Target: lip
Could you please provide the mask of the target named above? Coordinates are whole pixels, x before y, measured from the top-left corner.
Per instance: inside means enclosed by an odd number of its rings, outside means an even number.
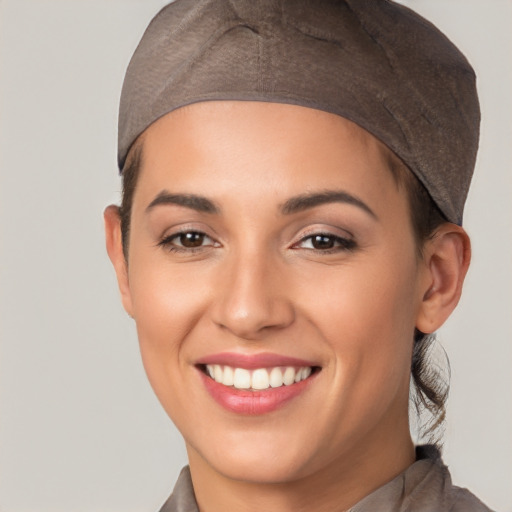
[[[251,370],[251,369],[268,368],[280,366],[285,367],[285,366],[304,367],[309,366],[314,367],[319,365],[314,362],[287,356],[272,353],[244,354],[228,352],[224,352],[206,356],[196,361],[196,365],[216,364]]]
[[[259,391],[250,391],[226,386],[217,382],[207,375],[202,369],[206,364],[216,364],[248,369],[248,370],[262,368],[294,366],[294,367],[319,366],[310,361],[276,354],[264,353],[249,355],[233,353],[218,353],[199,359],[196,364],[199,375],[207,391],[214,400],[225,409],[231,412],[244,415],[260,415],[272,412],[284,406],[290,401],[305,392],[317,377],[318,372],[314,372],[307,379],[291,384]]]

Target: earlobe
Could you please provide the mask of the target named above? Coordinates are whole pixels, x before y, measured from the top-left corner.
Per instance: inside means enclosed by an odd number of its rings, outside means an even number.
[[[445,223],[438,229],[433,237],[425,244],[424,251],[425,278],[422,284],[423,288],[420,292],[422,297],[415,328],[425,333],[431,333],[437,330],[448,318],[458,303],[461,295],[463,283],[469,266],[471,254],[469,237],[463,229],[455,224]]]
[[[127,262],[123,251],[123,247],[121,231],[121,220],[118,206],[114,205],[109,205],[104,212],[104,219],[106,243],[107,252],[115,270],[122,301],[124,308],[129,315],[133,317],[131,296],[129,284]]]

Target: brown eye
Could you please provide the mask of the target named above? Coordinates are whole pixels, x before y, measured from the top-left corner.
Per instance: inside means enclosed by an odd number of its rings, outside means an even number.
[[[187,248],[194,248],[202,246],[206,237],[205,233],[193,232],[185,232],[187,233],[182,233],[178,236],[179,244],[180,245]]]
[[[319,250],[332,249],[335,245],[336,240],[333,236],[321,235],[315,235],[311,237],[311,244],[313,248]]]
[[[324,233],[317,233],[303,238],[297,246],[298,248],[313,250],[327,253],[346,250],[352,250],[356,248],[356,242],[352,239],[340,237],[332,234]]]
[[[158,245],[163,247],[172,252],[194,252],[194,250],[201,250],[210,247],[219,247],[218,243],[214,241],[211,237],[202,232],[190,231],[185,231],[183,232],[174,234],[166,237],[159,242]]]

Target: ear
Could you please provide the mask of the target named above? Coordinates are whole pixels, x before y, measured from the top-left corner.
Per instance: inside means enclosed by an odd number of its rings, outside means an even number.
[[[422,290],[420,291],[423,295],[416,322],[416,328],[424,333],[431,333],[437,330],[447,319],[458,303],[461,295],[463,283],[469,266],[471,255],[470,241],[466,232],[459,226],[450,223],[446,223],[440,226],[432,238],[426,242],[423,252],[423,259],[425,267],[425,274],[422,280]]]
[[[129,315],[133,317],[131,296],[128,277],[128,268],[123,249],[121,230],[121,221],[119,207],[115,205],[109,205],[104,212],[104,220],[107,252],[116,272],[117,279],[122,301],[124,308]]]

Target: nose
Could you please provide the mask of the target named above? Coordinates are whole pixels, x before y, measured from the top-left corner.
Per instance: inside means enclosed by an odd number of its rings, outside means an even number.
[[[271,332],[285,328],[292,324],[295,318],[293,303],[285,282],[285,273],[279,263],[263,254],[239,255],[225,262],[219,274],[218,293],[212,307],[212,317],[214,322],[221,327],[229,331],[237,337],[246,340],[259,340]]]

